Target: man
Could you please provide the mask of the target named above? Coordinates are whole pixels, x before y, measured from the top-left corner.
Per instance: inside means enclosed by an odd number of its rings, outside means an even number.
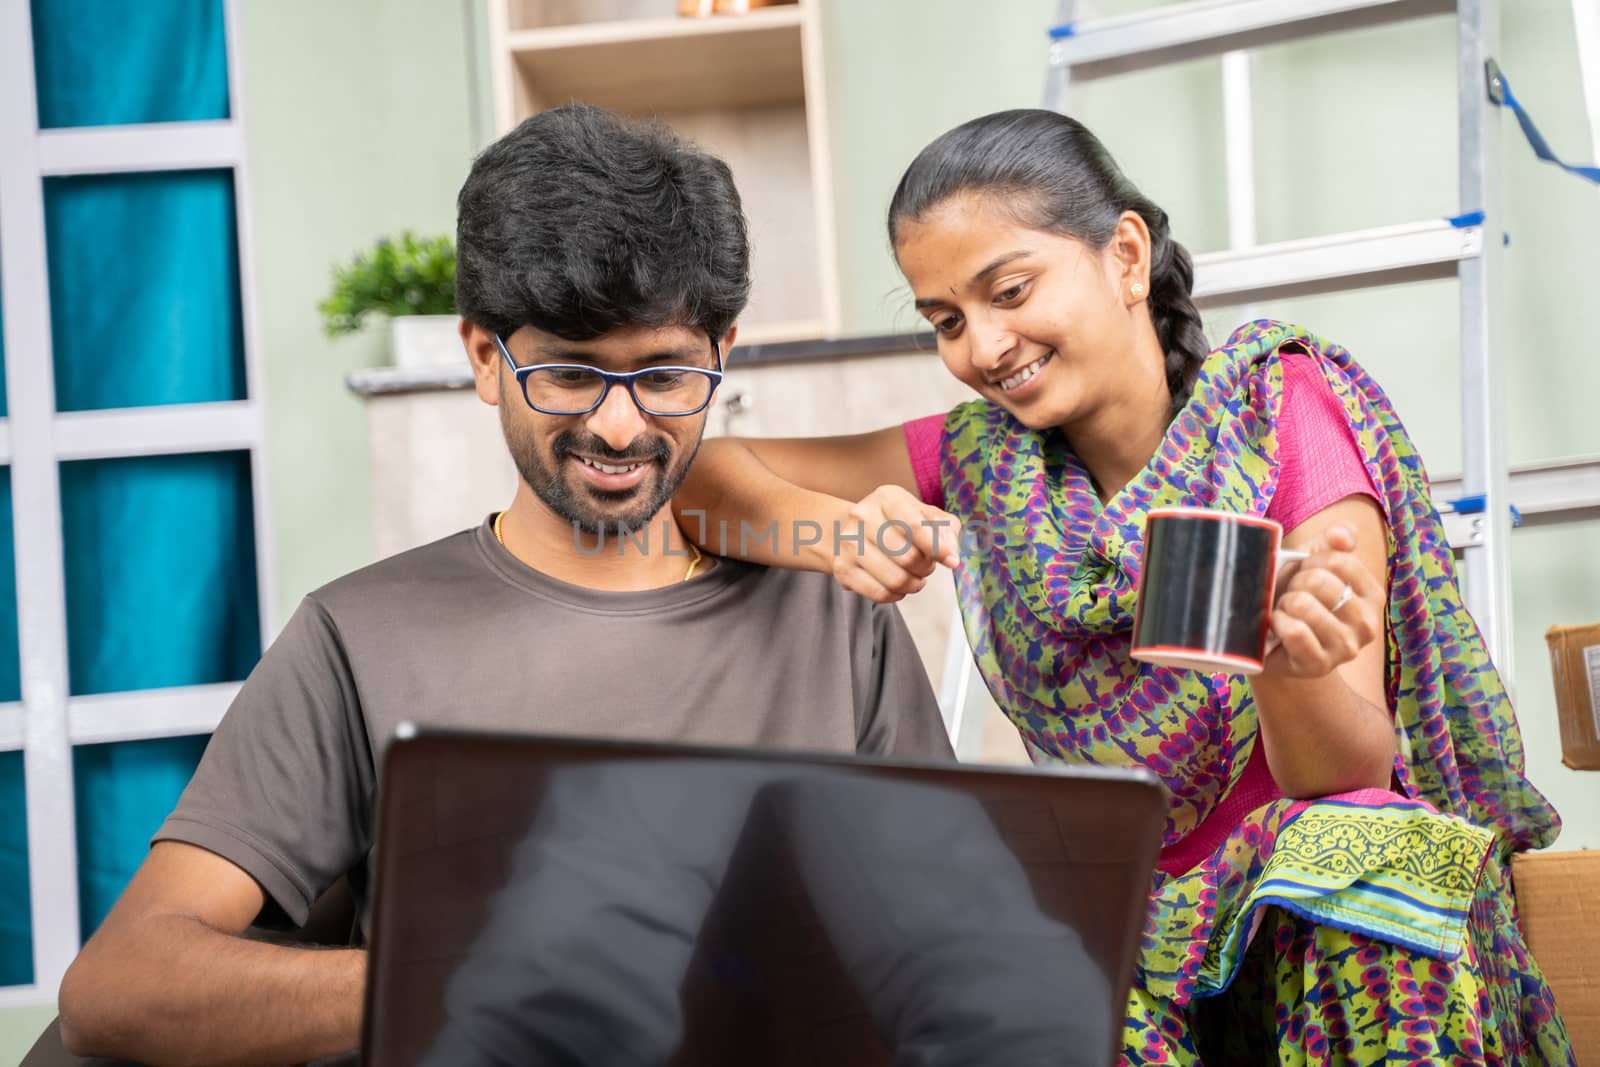
[[[361,950],[307,951],[239,937],[264,910],[300,924],[321,891],[345,874],[364,903],[381,755],[402,720],[479,728],[945,757],[950,750],[925,676],[899,616],[844,593],[827,576],[762,568],[689,550],[666,505],[693,459],[749,287],[748,244],[738,196],[726,166],[655,127],[631,125],[595,108],[568,107],[533,117],[478,157],[458,199],[458,302],[479,398],[496,407],[521,479],[510,507],[480,526],[341,578],[306,598],[221,723],[194,778],[124,895],[68,972],[61,991],[63,1039],[72,1052],[168,1062],[288,1063],[340,1053],[357,1045],[367,959]]]

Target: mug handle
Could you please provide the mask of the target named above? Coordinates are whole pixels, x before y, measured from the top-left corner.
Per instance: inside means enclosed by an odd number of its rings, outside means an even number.
[[[1308,558],[1310,553],[1304,550],[1280,548],[1277,552],[1277,566],[1280,570],[1286,563],[1298,563]],[[1275,634],[1269,633],[1266,642],[1263,658],[1270,655],[1282,643]]]

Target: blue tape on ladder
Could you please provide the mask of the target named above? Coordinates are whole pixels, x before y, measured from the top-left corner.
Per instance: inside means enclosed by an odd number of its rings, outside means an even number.
[[[1537,157],[1542,160],[1553,164],[1570,173],[1600,185],[1600,166],[1585,166],[1569,164],[1557,157],[1533,122],[1531,117],[1513,94],[1509,82],[1502,72],[1498,74],[1500,91],[1503,96],[1503,105],[1512,110],[1525,136]]]
[[[1486,494],[1473,494],[1447,503],[1452,512],[1463,515],[1482,514],[1486,509]],[[1520,511],[1512,504],[1509,508],[1511,514],[1513,527],[1520,526],[1522,521]]]
[[[1051,40],[1057,40],[1069,37],[1075,36],[1076,32],[1076,23],[1067,23],[1050,28],[1048,34]]]
[[[1480,210],[1446,218],[1445,221],[1454,228],[1469,228],[1483,225],[1486,220],[1486,213]],[[1502,244],[1508,247],[1511,243],[1510,235],[1502,232]]]

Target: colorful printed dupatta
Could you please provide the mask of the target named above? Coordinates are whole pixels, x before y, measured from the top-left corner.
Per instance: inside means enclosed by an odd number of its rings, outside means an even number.
[[[1313,355],[1345,409],[1389,526],[1388,695],[1400,741],[1395,771],[1401,794],[1373,790],[1313,804],[1278,802],[1251,814],[1209,861],[1184,876],[1158,880],[1140,977],[1146,991],[1182,1003],[1227,988],[1269,902],[1307,920],[1449,962],[1468,952],[1466,923],[1486,882],[1508,916],[1499,871],[1513,850],[1546,846],[1559,830],[1558,816],[1524,776],[1521,739],[1512,709],[1476,626],[1461,603],[1449,550],[1420,458],[1385,395],[1345,350],[1291,325],[1259,320],[1242,327],[1204,361],[1192,395],[1142,474],[1102,506],[1088,475],[1059,432],[1030,431],[997,406],[978,400],[955,408],[945,421],[941,472],[947,508],[963,521],[963,561],[956,578],[969,640],[991,693],[1018,727],[1033,758],[1148,768],[1164,781],[1172,799],[1164,842],[1169,847],[1202,822],[1239,778],[1256,740],[1255,707],[1245,678],[1175,670],[1133,662],[1127,655],[1139,577],[1144,513],[1156,506],[1202,506],[1261,516],[1273,497],[1278,477],[1276,426],[1283,381],[1278,351],[1288,345]]]

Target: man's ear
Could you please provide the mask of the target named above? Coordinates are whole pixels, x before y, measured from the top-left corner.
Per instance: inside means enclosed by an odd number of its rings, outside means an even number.
[[[477,395],[486,404],[497,406],[500,401],[500,369],[504,362],[495,335],[490,331],[463,318],[459,325],[459,330],[474,376]]]

